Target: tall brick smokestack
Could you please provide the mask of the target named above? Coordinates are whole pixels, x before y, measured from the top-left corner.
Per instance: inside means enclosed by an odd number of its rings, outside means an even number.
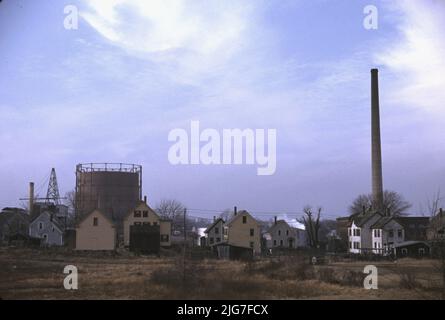
[[[372,145],[372,192],[375,206],[378,211],[383,212],[383,192],[382,165],[381,146],[380,127],[379,104],[378,74],[378,69],[371,69],[371,125],[372,135],[371,139]]]

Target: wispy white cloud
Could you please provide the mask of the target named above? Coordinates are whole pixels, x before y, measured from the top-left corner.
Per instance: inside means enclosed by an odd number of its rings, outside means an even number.
[[[376,62],[386,67],[395,74],[396,81],[393,85],[391,100],[415,109],[420,108],[427,111],[444,114],[445,89],[445,36],[445,2],[432,0],[422,1],[414,1],[407,0],[389,4],[392,14],[388,16],[398,22],[399,38],[390,44],[386,43],[386,49],[376,53],[375,58]]]
[[[246,35],[249,25],[253,20],[253,3],[234,1],[193,1],[177,0],[155,1],[120,0],[92,0],[86,1],[86,8],[81,11],[81,15],[96,31],[113,44],[124,50],[131,55],[158,62],[173,78],[180,82],[195,82],[203,80],[204,75],[210,73],[215,69],[219,69],[236,51],[240,50],[248,39]]]

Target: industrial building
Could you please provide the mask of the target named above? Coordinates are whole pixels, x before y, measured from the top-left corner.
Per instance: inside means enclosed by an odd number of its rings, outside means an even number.
[[[118,233],[122,234],[122,226],[123,220],[127,213],[135,207],[142,198],[142,166],[134,164],[112,163],[88,163],[86,164],[77,164],[76,169],[75,207],[76,220],[80,220],[94,210],[98,209],[116,224]]]

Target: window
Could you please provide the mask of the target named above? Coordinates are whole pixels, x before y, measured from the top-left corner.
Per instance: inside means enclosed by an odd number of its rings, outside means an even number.
[[[349,241],[349,248],[352,249],[352,243],[353,242]]]
[[[219,234],[219,228],[217,227],[215,227],[215,234]]]
[[[93,219],[93,226],[98,226],[98,219],[99,218],[95,217]]]
[[[274,247],[275,246],[277,245],[277,241],[275,239],[273,242]]]
[[[398,232],[398,238],[402,238],[403,234],[401,229],[399,229]]]
[[[401,251],[402,255],[407,255],[408,253],[408,252],[407,248],[402,248]]]
[[[254,242],[250,242],[250,248],[254,248]]]
[[[351,236],[352,236],[352,233],[351,228],[348,228],[348,235]]]
[[[418,251],[419,255],[422,256],[425,254],[425,249],[423,248],[419,248]]]
[[[281,233],[281,230],[278,230],[278,234],[280,237]]]
[[[247,221],[247,216],[243,216],[242,221],[242,222],[244,225]]]
[[[212,236],[210,239],[210,244],[213,244],[214,243],[214,239]]]
[[[45,242],[46,242],[48,238],[47,234],[43,234],[43,237],[42,237],[44,241]]]
[[[283,246],[283,240],[280,240],[280,246]]]
[[[221,238],[217,237],[219,238],[216,238],[216,242],[218,243],[221,242]]]
[[[360,236],[360,229],[354,229],[354,236]]]
[[[137,210],[135,211],[134,212],[134,217],[141,217],[141,211]]]
[[[391,238],[395,237],[394,236],[394,230],[390,229],[392,230],[389,230],[389,235],[387,235]]]
[[[168,242],[169,240],[169,235],[165,234],[162,234],[161,237],[161,242]]]
[[[143,217],[148,217],[148,211],[143,211]]]
[[[286,234],[288,237],[289,233],[289,230],[286,230]]]
[[[252,227],[250,230],[250,236],[254,236],[254,230]]]
[[[39,230],[42,230],[44,225],[43,222],[39,222]]]

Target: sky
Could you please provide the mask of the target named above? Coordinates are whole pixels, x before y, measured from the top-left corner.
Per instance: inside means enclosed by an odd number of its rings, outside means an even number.
[[[186,205],[191,215],[210,216],[234,205],[266,220],[276,214],[297,217],[305,205],[322,206],[325,219],[344,216],[356,195],[371,192],[370,133],[370,68],[379,68],[381,126],[384,188],[399,192],[413,205],[411,212],[416,215],[438,189],[445,191],[445,88],[445,0],[396,1],[258,0],[253,1],[229,0],[164,0],[160,1],[104,0],[39,1],[3,0],[0,6],[0,207],[20,205],[19,197],[26,197],[29,182],[34,181],[41,196],[46,192],[46,182],[52,167],[56,168],[61,195],[75,188],[75,164],[95,162],[120,162],[141,164],[143,168],[143,192],[153,207],[162,199],[177,199]],[[175,128],[190,130],[191,120],[199,120],[201,128],[226,129],[277,129],[277,166],[274,175],[258,176],[255,165],[172,165],[168,160],[168,133]],[[378,9],[378,28],[369,30],[363,27],[364,9],[369,3]],[[64,27],[66,5],[74,5],[78,10],[78,28],[69,30]]]

